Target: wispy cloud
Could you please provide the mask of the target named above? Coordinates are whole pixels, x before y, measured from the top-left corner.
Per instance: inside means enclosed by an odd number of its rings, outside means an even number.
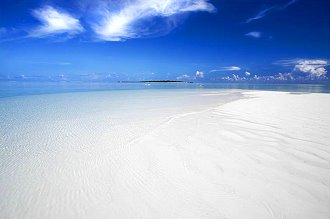
[[[278,65],[284,67],[291,67],[298,63],[300,60],[304,60],[303,59],[299,59],[297,58],[295,59],[285,59],[277,60],[272,63],[274,65]]]
[[[131,0],[124,3],[122,2],[117,8],[112,5],[102,5],[101,9],[98,10],[98,16],[101,17],[99,22],[94,23],[92,27],[100,40],[111,41],[121,41],[132,38],[136,38],[155,35],[160,35],[169,33],[172,30],[179,24],[178,15],[190,12],[202,11],[213,12],[216,10],[214,6],[206,0],[168,0],[164,1],[154,0]],[[156,23],[153,19],[157,19]]]
[[[7,27],[0,27],[0,43],[12,41],[18,40],[26,38],[26,32],[18,29],[17,28]]]
[[[272,7],[270,7],[263,10],[259,12],[258,13],[258,14],[253,17],[249,18],[245,21],[245,23],[249,23],[253,21],[258,20],[264,17],[271,11],[275,8],[274,6]]]
[[[227,71],[240,71],[241,69],[240,67],[236,66],[231,66],[227,67],[222,67],[218,69],[214,69],[210,71],[210,73],[214,72]]]
[[[254,16],[250,18],[249,18],[243,23],[250,23],[252,22],[263,18],[273,11],[278,11],[283,10],[295,3],[299,1],[300,0],[290,0],[285,4],[279,5],[275,5],[264,9],[260,11]]]
[[[45,7],[33,10],[32,13],[33,16],[40,21],[41,25],[37,27],[29,32],[29,37],[36,37],[40,38],[60,34],[66,34],[69,36],[73,36],[80,33],[84,31],[84,29],[81,25],[79,20],[66,12],[62,11],[63,10],[56,9],[50,6],[45,6]]]
[[[288,2],[288,3],[281,7],[278,8],[281,10],[283,10],[295,3],[299,1],[300,0],[292,0]]]
[[[244,35],[250,37],[255,38],[261,38],[262,34],[262,33],[257,31],[253,31],[248,33],[247,33]]]
[[[69,62],[36,62],[30,61],[32,62],[25,62],[31,64],[35,64],[50,65],[63,65],[63,66],[67,65],[71,65],[73,63]]]
[[[7,31],[7,29],[3,27],[0,27],[0,36],[5,34]]]

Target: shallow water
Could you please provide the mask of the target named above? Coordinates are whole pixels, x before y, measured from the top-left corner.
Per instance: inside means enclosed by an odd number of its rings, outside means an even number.
[[[87,92],[57,93],[36,95],[15,96],[0,98],[0,214],[6,218],[26,218],[61,217],[70,218],[74,217],[67,208],[73,208],[72,212],[81,216],[88,216],[81,213],[83,204],[86,208],[95,207],[93,203],[97,197],[106,199],[110,197],[102,196],[103,189],[111,189],[107,186],[101,185],[94,180],[100,180],[100,183],[109,183],[117,170],[117,165],[125,165],[127,146],[137,138],[144,135],[174,115],[204,109],[211,106],[216,106],[242,97],[238,91],[224,91],[218,94],[209,90],[203,92],[196,90],[159,90],[126,90]],[[104,200],[107,205],[112,202]],[[104,173],[103,169],[111,172]],[[92,176],[93,171],[97,174]]]
[[[318,93],[330,93],[330,84],[270,84],[272,83],[264,84],[260,83],[256,84],[250,83],[97,83],[75,82],[60,82],[56,83],[44,82],[0,82],[0,97],[32,95],[56,93],[79,92],[104,91],[125,90],[146,90],[163,89],[167,90],[180,89],[232,89],[278,91],[295,92]]]

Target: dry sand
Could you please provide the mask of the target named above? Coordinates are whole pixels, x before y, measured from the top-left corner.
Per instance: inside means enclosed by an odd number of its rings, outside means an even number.
[[[330,218],[330,94],[293,94],[281,92],[252,91],[243,93],[244,97],[237,100],[237,93],[227,104],[213,104],[222,95],[221,91],[201,91],[193,95],[214,100],[195,107],[193,103],[183,111],[169,110],[165,113],[159,113],[159,109],[152,112],[156,115],[149,118],[144,114],[134,120],[125,120],[110,129],[107,117],[100,117],[105,110],[73,119],[62,118],[49,121],[34,119],[25,124],[24,134],[20,134],[22,130],[9,125],[1,132],[0,175],[0,218],[190,218],[249,218],[253,219],[262,218]],[[42,140],[42,147],[36,147]],[[181,96],[180,91],[174,96]]]

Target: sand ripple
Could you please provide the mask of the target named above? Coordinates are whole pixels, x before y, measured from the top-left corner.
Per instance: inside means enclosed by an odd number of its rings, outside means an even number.
[[[235,101],[240,95],[234,92],[200,91],[193,93],[178,92],[171,95],[172,101],[166,106],[155,103],[144,105],[136,99],[115,98],[115,106],[110,106],[106,96],[90,97],[92,108],[85,102],[74,102],[76,95],[70,96],[70,102],[62,102],[60,112],[58,106],[45,101],[44,97],[37,97],[23,103],[38,106],[33,112],[10,112],[9,101],[18,100],[9,98],[6,103],[6,111],[1,111],[0,180],[0,218],[279,218],[330,218],[330,139],[328,133],[330,129],[330,96],[326,94],[311,94],[295,95],[277,92],[245,92],[245,97]],[[184,105],[180,105],[183,96],[193,101]],[[166,93],[157,93],[157,97],[165,102]],[[118,108],[135,110],[112,111]],[[144,99],[146,94],[134,97]],[[198,101],[206,101],[199,105]]]

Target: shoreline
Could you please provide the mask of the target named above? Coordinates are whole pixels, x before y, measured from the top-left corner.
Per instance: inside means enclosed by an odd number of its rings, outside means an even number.
[[[35,82],[0,82],[0,98],[4,98],[14,96],[37,95],[42,95],[64,93],[94,92],[106,92],[132,90],[140,91],[141,90],[157,90],[161,89],[170,90],[183,90],[187,89],[192,90],[198,90],[202,89],[206,91],[209,90],[216,90],[220,91],[225,90],[238,90],[249,91],[253,90],[266,91],[300,92],[313,93],[330,93],[330,88],[329,84],[281,84],[247,83],[174,83],[108,83],[66,82],[51,82],[47,83]]]

